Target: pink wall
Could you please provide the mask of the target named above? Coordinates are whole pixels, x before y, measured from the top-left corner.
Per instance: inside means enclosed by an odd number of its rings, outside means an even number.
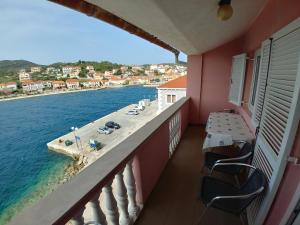
[[[259,48],[261,43],[277,31],[300,16],[300,0],[269,0],[264,9],[254,22],[247,32],[241,37],[222,46],[202,54],[202,57],[198,56],[198,62],[202,67],[201,77],[194,80],[194,75],[188,77],[188,83],[194,84],[188,87],[192,89],[187,91],[190,93],[201,93],[199,102],[200,106],[200,112],[199,123],[206,123],[208,116],[210,112],[222,110],[224,108],[230,108],[235,107],[228,102],[230,73],[232,56],[238,54],[246,52],[249,57],[253,57],[255,50]],[[300,183],[300,167],[289,165],[286,170],[278,192],[267,219],[266,224],[271,225],[275,225],[279,223],[295,191],[296,186]],[[248,102],[252,77],[253,63],[252,61],[247,60],[247,65],[245,83],[243,97],[243,101]],[[250,123],[251,115],[246,104],[237,108],[240,114],[244,117],[250,128],[253,128]],[[298,129],[292,153],[300,156],[300,127]],[[194,71],[197,58],[196,56],[192,56],[193,61],[188,58],[188,71]],[[200,79],[201,81],[198,86],[195,83]]]
[[[190,111],[189,120],[191,124],[199,124],[200,122],[200,116],[201,88],[202,80],[201,82],[202,76],[202,55],[192,55],[188,56],[188,65],[189,63],[188,69],[187,92],[187,96],[191,98],[190,101]]]
[[[137,202],[142,205],[144,204],[155,186],[161,175],[169,159],[169,122],[168,120],[160,126],[151,136],[136,149],[133,163],[134,173],[137,189]],[[181,122],[182,134],[187,127],[189,118],[189,100],[180,109],[182,124]]]
[[[207,120],[208,116],[210,112],[224,110],[222,109],[234,108],[234,106],[228,102],[229,85],[231,72],[232,56],[241,53],[241,40],[237,40],[229,43],[211,51],[207,52],[203,54],[203,60],[202,64],[203,68],[202,79],[202,85],[200,107],[200,123],[205,124]]]

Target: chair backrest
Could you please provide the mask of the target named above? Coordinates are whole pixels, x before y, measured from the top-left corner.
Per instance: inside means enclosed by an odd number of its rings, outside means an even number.
[[[255,169],[250,175],[245,183],[241,186],[240,190],[240,194],[243,195],[247,195],[255,192],[261,188],[263,188],[262,192],[252,195],[247,198],[243,199],[240,203],[242,204],[240,205],[243,210],[257,197],[261,194],[267,189],[268,185],[267,179],[264,173],[259,169]]]
[[[242,162],[247,164],[251,164],[252,163],[252,159],[254,154],[254,146],[251,144],[247,142],[246,142],[241,149],[239,153],[239,156],[243,156],[249,154],[247,153],[251,153],[251,155],[245,159],[240,162]]]

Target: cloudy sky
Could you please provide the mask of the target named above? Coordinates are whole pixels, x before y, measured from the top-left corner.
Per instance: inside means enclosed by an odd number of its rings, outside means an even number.
[[[115,27],[65,7],[43,0],[0,0],[0,60],[11,59],[23,59],[42,64],[48,64],[56,62],[73,62],[79,60],[93,60],[98,61],[107,60],[118,63],[131,64],[137,64],[174,62],[174,55],[170,52]],[[186,56],[181,54],[181,60],[186,61]]]

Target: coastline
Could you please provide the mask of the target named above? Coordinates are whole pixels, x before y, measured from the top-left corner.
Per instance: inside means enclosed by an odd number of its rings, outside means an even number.
[[[1,97],[0,102],[16,100],[29,98],[45,96],[61,94],[74,93],[78,92],[91,91],[106,89],[109,87],[101,87],[103,88],[89,89],[83,89],[71,90],[65,91],[67,90],[62,91],[58,91],[43,93],[39,94],[27,95],[14,97],[2,98]]]

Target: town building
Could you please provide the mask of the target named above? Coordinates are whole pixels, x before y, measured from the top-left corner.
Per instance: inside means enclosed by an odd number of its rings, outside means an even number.
[[[31,67],[31,73],[37,73],[41,72],[41,67]]]
[[[105,77],[110,78],[112,75],[113,77],[113,72],[111,71],[105,71],[104,74]]]
[[[62,66],[62,71],[64,76],[68,76],[68,74],[70,78],[78,78],[80,71],[81,73],[81,68],[78,66],[64,66],[63,68]]]
[[[158,111],[160,112],[164,110],[175,102],[182,98],[186,96],[187,80],[187,76],[183,76],[178,78],[177,78],[168,82],[157,87],[158,95]]]
[[[85,80],[80,82],[84,88],[98,88],[102,86],[102,84],[100,80],[99,79],[97,80]]]
[[[35,92],[39,92],[39,93],[43,92],[44,86],[42,81],[34,81],[30,80],[26,80],[21,83],[23,92],[26,93]]]
[[[103,78],[103,74],[100,72],[96,72],[91,75],[93,75],[93,79],[94,79],[98,80],[99,78],[99,80]]]
[[[15,82],[8,82],[6,83],[1,83],[0,86],[0,91],[3,92],[12,92],[17,90],[17,83]]]
[[[47,67],[46,69],[46,73],[49,74],[58,74],[62,71],[58,68],[52,67]]]
[[[19,75],[19,81],[22,82],[27,80],[31,80],[31,75],[24,70],[20,70]]]
[[[87,70],[90,72],[95,72],[94,67],[91,65],[87,65],[86,67],[86,71]]]
[[[68,89],[79,89],[80,87],[79,80],[77,79],[67,79],[66,81],[66,85]]]
[[[119,76],[112,76],[109,80],[107,84],[109,86],[117,86],[124,85],[127,81],[126,79],[118,77]]]
[[[66,86],[65,82],[60,80],[56,81],[53,81],[52,84],[53,89],[56,89],[54,90],[59,89],[64,89]]]
[[[48,89],[52,88],[52,81],[42,81],[44,88]]]

